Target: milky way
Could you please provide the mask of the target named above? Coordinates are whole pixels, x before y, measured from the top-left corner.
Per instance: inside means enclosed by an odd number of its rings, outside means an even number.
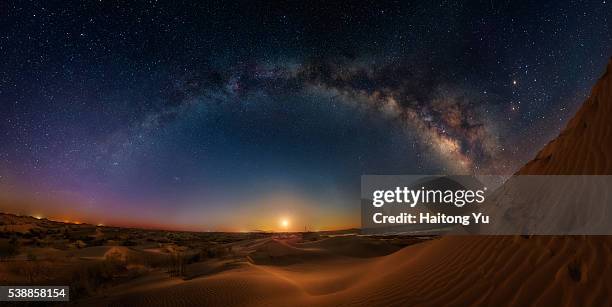
[[[354,208],[358,201],[361,174],[511,174],[531,157],[562,128],[586,96],[612,52],[611,11],[609,3],[556,1],[548,3],[483,2],[457,3],[448,2],[415,4],[390,2],[317,4],[309,3],[221,3],[205,2],[174,4],[148,3],[125,4],[97,1],[71,5],[39,3],[2,3],[0,9],[7,32],[0,34],[0,187],[3,194],[30,204],[5,202],[6,211],[72,216],[124,223],[164,224],[201,229],[218,226],[228,212],[238,211],[247,216],[268,203],[295,203],[296,209],[308,207],[313,216],[341,217],[349,227],[356,221]]]
[[[470,89],[461,88],[448,81],[437,80],[403,63],[392,62],[376,65],[363,60],[334,59],[322,61],[307,61],[298,65],[273,65],[269,67],[255,64],[251,67],[239,69],[229,69],[229,74],[217,71],[205,72],[204,76],[193,77],[176,83],[168,98],[171,104],[160,112],[147,116],[142,124],[142,128],[157,128],[168,120],[176,120],[189,104],[207,104],[215,100],[219,103],[232,103],[232,96],[240,103],[245,103],[237,96],[252,91],[264,91],[266,95],[280,95],[284,93],[303,94],[308,93],[324,97],[332,96],[359,109],[383,114],[390,122],[398,122],[399,126],[418,136],[423,147],[435,154],[434,158],[453,173],[498,173],[508,170],[491,163],[499,153],[499,147],[491,120],[492,114],[485,114],[477,107],[487,102],[486,98]],[[397,129],[391,125],[389,129]]]

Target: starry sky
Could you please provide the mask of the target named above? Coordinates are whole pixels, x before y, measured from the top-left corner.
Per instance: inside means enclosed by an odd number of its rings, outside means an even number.
[[[289,230],[358,227],[360,175],[365,174],[511,174],[556,135],[584,100],[612,54],[612,5],[606,1],[541,1],[397,2],[377,1],[338,3],[313,2],[207,1],[1,1],[0,6],[0,171],[1,211],[96,223],[196,230],[277,230],[279,218],[292,220]]]

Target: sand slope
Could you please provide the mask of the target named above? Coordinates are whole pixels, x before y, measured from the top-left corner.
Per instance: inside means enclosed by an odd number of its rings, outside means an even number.
[[[607,70],[593,88],[591,94],[558,137],[548,143],[537,155],[535,159],[528,163],[518,171],[518,174],[548,174],[579,175],[612,174],[612,60],[608,65]]]
[[[609,305],[611,284],[611,262],[606,257],[612,250],[609,240],[594,241],[584,237],[557,238],[549,237],[447,237],[408,247],[388,256],[367,259],[359,258],[336,260],[309,259],[294,265],[259,265],[244,263],[237,268],[213,275],[189,280],[160,281],[125,292],[106,301],[95,301],[103,305],[222,306],[285,306],[289,304],[296,306],[402,306],[409,305],[432,306],[441,305],[456,306],[481,304],[494,306],[503,305],[522,306],[533,303],[546,306],[567,305],[604,306]]]

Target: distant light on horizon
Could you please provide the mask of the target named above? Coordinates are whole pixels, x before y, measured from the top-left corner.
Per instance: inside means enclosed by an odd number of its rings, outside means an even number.
[[[290,224],[288,219],[284,218],[282,218],[280,223],[282,228],[286,230],[289,226],[289,224]]]

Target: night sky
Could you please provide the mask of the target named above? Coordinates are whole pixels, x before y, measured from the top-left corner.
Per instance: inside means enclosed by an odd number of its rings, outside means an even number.
[[[516,1],[389,3],[378,1],[348,4],[328,4],[305,1],[282,3],[193,1],[189,3],[148,1],[130,2],[102,1],[1,1],[0,8],[0,174],[1,211],[99,223],[205,230],[277,229],[279,218],[292,219],[290,230],[358,227],[360,175],[365,174],[511,174],[555,136],[584,100],[612,54],[612,4],[607,1],[534,1],[525,4]]]

